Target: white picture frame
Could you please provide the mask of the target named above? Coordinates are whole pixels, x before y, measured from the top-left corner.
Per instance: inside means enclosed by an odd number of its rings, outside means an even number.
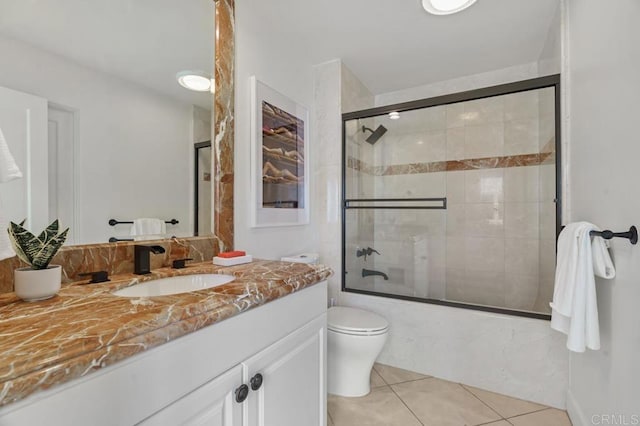
[[[308,109],[268,86],[253,76],[250,78],[251,92],[251,197],[253,204],[251,211],[251,224],[253,228],[304,225],[309,223],[309,114]]]

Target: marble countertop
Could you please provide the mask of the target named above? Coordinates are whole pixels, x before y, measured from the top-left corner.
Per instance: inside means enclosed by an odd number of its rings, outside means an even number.
[[[210,262],[197,264],[178,270],[167,268],[155,270],[149,275],[141,276],[126,274],[111,277],[112,282],[96,284],[75,283],[64,286],[56,297],[45,301],[29,303],[21,301],[12,293],[0,295],[0,406],[20,400],[37,391],[84,376],[114,363],[250,309],[325,280],[333,273],[325,266],[258,260],[249,264],[227,267],[214,266]],[[166,277],[202,273],[216,273],[233,275],[237,278],[229,284],[195,292],[149,298],[125,298],[112,295],[113,291],[141,282]]]

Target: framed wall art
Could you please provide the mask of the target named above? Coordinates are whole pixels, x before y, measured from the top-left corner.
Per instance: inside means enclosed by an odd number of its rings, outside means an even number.
[[[306,108],[257,80],[255,76],[251,78],[252,172],[252,198],[255,204],[252,210],[252,227],[259,227],[302,225],[309,223],[309,183],[308,153],[309,147],[309,114]]]

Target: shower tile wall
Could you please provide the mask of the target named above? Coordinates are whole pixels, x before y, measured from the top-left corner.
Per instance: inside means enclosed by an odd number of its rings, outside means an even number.
[[[358,275],[358,287],[380,292],[449,300],[547,313],[552,293],[555,261],[555,140],[554,89],[550,88],[436,107],[403,113],[399,120],[392,121],[385,117],[368,119],[367,127],[375,128],[381,123],[389,130],[373,147],[365,142],[360,127],[364,120],[348,122],[347,154],[361,160],[357,171],[348,166],[347,173],[361,198],[409,198],[448,197],[448,210],[365,210],[347,211],[347,241],[376,248],[381,253],[356,264],[347,247],[347,272]],[[388,282],[379,277],[359,278],[362,267],[383,272],[389,276]]]
[[[523,310],[547,312],[553,278],[548,274],[555,269],[555,165],[553,159],[548,159],[549,164],[447,172],[447,191],[449,206],[447,229],[446,299]],[[447,160],[512,156],[552,151],[554,144],[553,88],[539,91],[531,91],[447,106]]]

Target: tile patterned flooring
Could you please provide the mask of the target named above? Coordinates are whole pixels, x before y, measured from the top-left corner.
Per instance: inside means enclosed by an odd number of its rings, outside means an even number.
[[[566,412],[548,407],[480,389],[427,376],[393,367],[375,363],[371,376],[371,394],[360,398],[346,398],[330,395],[328,399],[328,426],[473,426],[477,425],[506,426],[572,426]]]

